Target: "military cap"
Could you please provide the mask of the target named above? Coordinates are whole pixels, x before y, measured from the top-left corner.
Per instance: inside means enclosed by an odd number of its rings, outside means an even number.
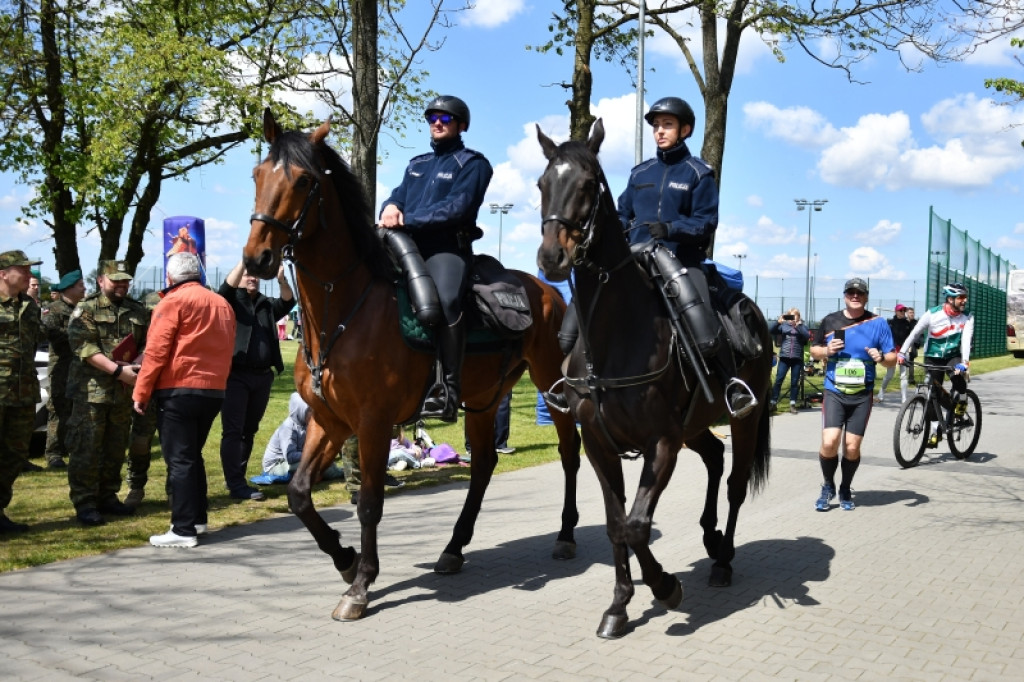
[[[59,291],[63,291],[74,285],[74,284],[83,279],[83,276],[81,270],[75,270],[65,274],[60,280],[57,285],[50,287],[54,290]]]
[[[43,261],[31,261],[22,250],[13,250],[0,253],[0,269],[5,269],[17,266],[29,266],[40,265]]]
[[[112,281],[132,280],[132,276],[128,271],[126,262],[121,260],[105,260],[100,262],[99,267],[99,275],[105,276]]]

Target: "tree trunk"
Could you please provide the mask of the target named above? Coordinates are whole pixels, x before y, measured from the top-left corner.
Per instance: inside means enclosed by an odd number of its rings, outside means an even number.
[[[594,24],[595,0],[578,0],[577,7],[579,13],[575,38],[575,59],[573,72],[572,99],[567,103],[570,111],[570,139],[582,142],[586,141],[595,119],[590,110],[592,90],[592,72],[590,66],[594,40],[593,33]]]
[[[78,210],[71,192],[54,170],[61,167],[60,146],[63,139],[66,123],[66,102],[64,96],[61,57],[57,42],[57,24],[60,8],[50,0],[42,0],[40,7],[40,29],[45,69],[45,99],[49,115],[48,120],[45,113],[37,113],[37,121],[43,132],[42,148],[44,157],[51,160],[44,173],[44,185],[52,219],[50,225],[55,241],[54,253],[56,270],[61,275],[80,268],[76,232]]]
[[[129,272],[134,274],[145,253],[142,245],[150,218],[152,209],[159,199],[162,187],[162,168],[158,166],[150,168],[146,185],[137,203],[133,217],[129,235],[128,246],[125,256]]]
[[[379,84],[377,70],[378,52],[377,45],[378,25],[377,0],[351,0],[354,68],[352,91],[353,101],[352,169],[362,188],[368,211],[367,219],[371,222],[375,221],[377,162]]]

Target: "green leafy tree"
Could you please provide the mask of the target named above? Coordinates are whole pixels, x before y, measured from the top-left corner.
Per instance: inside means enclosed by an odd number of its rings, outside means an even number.
[[[349,133],[351,166],[366,194],[367,204],[371,211],[374,207],[380,134],[392,121],[420,119],[423,105],[432,94],[423,86],[428,73],[419,67],[424,54],[439,50],[444,40],[433,36],[451,27],[450,16],[469,7],[463,2],[445,4],[445,0],[418,1],[417,7],[408,9],[406,0],[312,0],[307,6],[317,27],[318,37],[313,52],[317,58],[304,60],[309,67],[292,80],[292,90],[309,93],[328,106]]]
[[[42,219],[52,230],[58,272],[80,268],[77,243],[78,229],[97,230],[101,241],[100,258],[115,258],[125,236],[125,220],[131,215],[125,256],[133,270],[143,255],[142,238],[164,181],[218,160],[252,135],[249,124],[297,66],[295,59],[279,52],[276,45],[302,43],[304,23],[301,3],[275,2],[253,4],[240,0],[171,3],[155,0],[98,3],[51,0],[21,0],[3,7],[0,16],[0,87],[6,95],[0,117],[0,169],[15,172],[21,181],[38,188],[34,199],[24,210],[26,216]]]
[[[1014,103],[1024,101],[1024,82],[1005,77],[1001,78],[986,79],[984,84],[986,88],[991,88],[1002,94]],[[1011,41],[1011,46],[1019,49],[1024,47],[1024,39],[1014,37]],[[1020,56],[1015,55],[1014,58],[1019,64],[1024,65],[1024,61],[1021,60]],[[1024,140],[1022,140],[1022,146],[1024,146]]]
[[[975,0],[967,4],[945,3],[938,0],[854,0],[850,3],[778,2],[759,0],[736,0],[717,2],[710,0],[647,0],[645,32],[658,28],[674,40],[689,67],[704,104],[704,136],[701,156],[718,170],[718,182],[722,183],[729,96],[732,91],[740,42],[744,35],[754,35],[771,45],[776,58],[784,62],[787,49],[794,49],[827,67],[842,71],[853,81],[856,64],[877,51],[894,51],[908,69],[917,69],[928,60],[939,62],[961,59],[979,44],[1018,31],[1024,23],[1015,0]],[[640,4],[635,0],[564,0],[548,26],[551,37],[546,43],[532,48],[541,52],[575,50],[570,108],[570,137],[584,141],[591,127],[592,57],[623,64],[628,73],[635,61]],[[691,46],[691,35],[683,27],[694,27],[699,33],[700,45]]]

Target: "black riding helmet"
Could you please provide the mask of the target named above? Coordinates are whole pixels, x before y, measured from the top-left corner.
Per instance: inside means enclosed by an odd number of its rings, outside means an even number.
[[[466,130],[468,131],[470,120],[470,112],[468,107],[464,101],[457,97],[448,95],[442,95],[437,97],[426,106],[424,114],[426,116],[435,111],[450,114],[465,124]]]
[[[695,115],[693,110],[687,102],[677,97],[666,97],[660,99],[653,104],[648,112],[645,116],[645,120],[653,126],[653,118],[659,114],[669,114],[675,116],[680,123],[680,126],[689,125],[692,132],[695,127]]]

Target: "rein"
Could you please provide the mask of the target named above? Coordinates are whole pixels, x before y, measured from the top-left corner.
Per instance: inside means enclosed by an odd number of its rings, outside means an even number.
[[[584,239],[573,249],[572,264],[574,269],[583,268],[596,274],[597,287],[586,314],[580,316],[579,320],[586,374],[582,377],[564,377],[564,382],[583,398],[590,397],[593,401],[598,424],[604,436],[617,452],[624,453],[608,430],[601,408],[601,393],[605,390],[639,386],[652,383],[665,374],[673,365],[674,349],[678,349],[676,334],[673,330],[665,365],[645,374],[624,377],[602,378],[595,373],[591,340],[588,331],[596,311],[602,292],[614,273],[635,262],[632,253],[609,269],[590,261],[588,255],[596,234],[596,226],[599,208],[607,198],[607,182],[602,170],[598,169],[598,186],[596,190],[592,208],[584,223],[577,223],[557,214],[546,216],[541,223],[556,222],[561,225],[559,231],[566,230],[580,232]],[[570,278],[569,283],[574,306],[579,301],[574,280]]]
[[[299,214],[291,226],[269,214],[253,213],[249,222],[260,221],[275,229],[285,232],[289,240],[281,249],[281,258],[289,264],[289,276],[295,292],[301,291],[295,272],[296,267],[325,291],[322,321],[326,322],[330,309],[330,300],[336,284],[351,275],[359,265],[358,259],[336,278],[329,282],[323,280],[297,260],[294,247],[302,238],[308,213],[317,197],[322,204],[320,177],[316,177],[312,184]],[[311,386],[314,393],[326,403],[322,389],[322,374],[331,350],[336,342],[346,330],[349,323],[362,306],[370,292],[373,281],[371,277],[354,306],[347,315],[335,328],[331,336],[327,338],[327,325],[323,324],[319,333],[319,352],[315,362],[305,334],[300,342],[305,362],[311,374]],[[303,318],[303,324],[307,325],[310,319],[307,308],[299,296],[299,313]],[[322,175],[331,175],[331,169],[321,169]]]

